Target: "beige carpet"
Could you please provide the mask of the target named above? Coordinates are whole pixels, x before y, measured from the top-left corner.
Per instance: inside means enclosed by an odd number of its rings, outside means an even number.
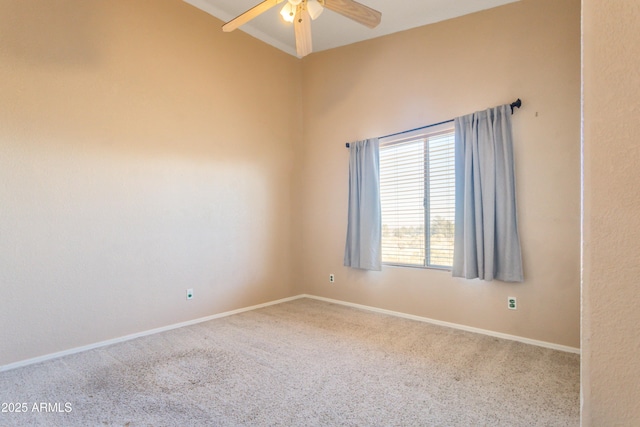
[[[70,356],[0,374],[0,402],[27,403],[27,413],[0,413],[0,426],[42,425],[50,426],[372,426],[579,426],[579,356],[308,299],[301,299]]]

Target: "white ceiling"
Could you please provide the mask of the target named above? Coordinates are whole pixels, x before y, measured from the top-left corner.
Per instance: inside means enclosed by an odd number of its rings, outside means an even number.
[[[319,18],[312,22],[313,51],[317,52],[421,26],[514,2],[520,0],[360,0],[360,3],[382,12],[382,22],[374,29],[370,29],[330,10],[325,10]],[[285,23],[278,13],[285,3],[281,3],[243,26],[239,29],[285,52],[295,56],[296,52],[293,24]],[[261,2],[263,0],[183,0],[225,22],[230,20]]]

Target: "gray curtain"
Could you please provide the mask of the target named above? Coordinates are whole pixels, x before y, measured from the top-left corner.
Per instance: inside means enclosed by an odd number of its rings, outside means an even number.
[[[369,270],[381,271],[381,210],[379,186],[379,143],[377,138],[350,143],[349,152],[349,189],[347,233],[344,260],[344,265],[350,267]]]
[[[453,276],[471,279],[476,278],[489,281],[494,279],[512,282],[523,282],[522,261],[517,220],[514,163],[510,105],[504,105],[455,119],[456,204]]]

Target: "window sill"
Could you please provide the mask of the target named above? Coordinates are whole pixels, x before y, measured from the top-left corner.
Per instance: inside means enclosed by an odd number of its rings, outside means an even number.
[[[449,267],[441,267],[429,266],[411,265],[401,264],[387,263],[383,262],[381,266],[400,268],[410,268],[426,270],[433,270],[445,272],[451,272],[453,268]]]

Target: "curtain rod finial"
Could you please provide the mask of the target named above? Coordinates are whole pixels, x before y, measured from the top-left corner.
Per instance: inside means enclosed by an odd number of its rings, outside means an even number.
[[[516,101],[510,104],[511,110],[512,115],[514,111],[514,108],[519,108],[522,106],[522,102],[520,98],[519,97]]]

